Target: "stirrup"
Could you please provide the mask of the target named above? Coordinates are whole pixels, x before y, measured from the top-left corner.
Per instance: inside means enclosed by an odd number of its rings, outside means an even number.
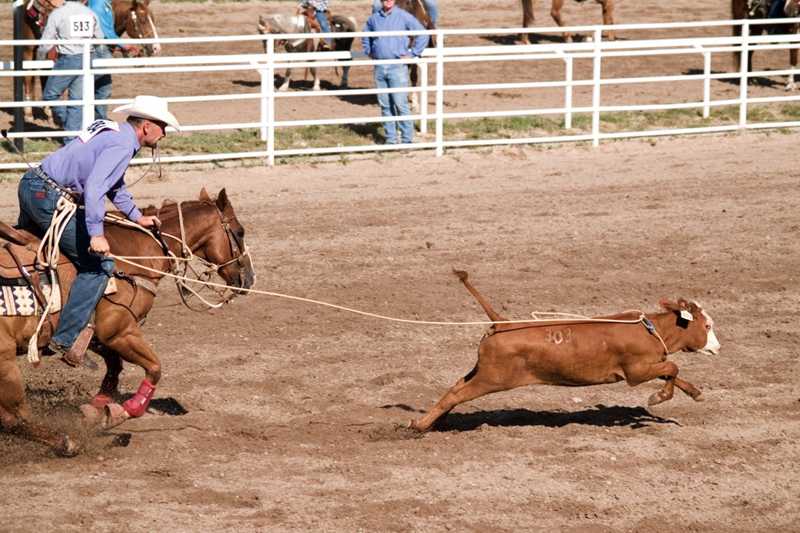
[[[90,323],[81,331],[73,344],[62,356],[62,361],[73,367],[78,367],[83,365],[86,351],[91,340],[94,334],[94,326]]]

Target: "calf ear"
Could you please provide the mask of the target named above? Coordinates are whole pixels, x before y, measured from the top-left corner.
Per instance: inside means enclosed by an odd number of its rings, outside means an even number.
[[[675,303],[670,301],[665,298],[661,298],[663,299],[659,300],[659,305],[664,309],[670,311],[677,311],[679,308],[678,304]]]

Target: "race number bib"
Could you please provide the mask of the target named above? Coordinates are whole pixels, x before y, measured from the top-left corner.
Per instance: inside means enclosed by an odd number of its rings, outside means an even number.
[[[78,137],[83,143],[87,143],[100,132],[107,130],[119,131],[119,124],[116,122],[108,120],[97,120],[90,125],[86,130],[81,132]]]
[[[94,33],[94,16],[89,14],[70,15],[69,24],[69,29],[70,33],[69,38],[73,39],[76,38],[91,38]]]

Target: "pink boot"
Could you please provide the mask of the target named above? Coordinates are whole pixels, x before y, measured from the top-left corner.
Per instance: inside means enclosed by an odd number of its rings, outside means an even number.
[[[153,396],[156,387],[146,379],[144,379],[135,395],[123,403],[123,407],[126,413],[132,417],[140,417],[145,413]]]

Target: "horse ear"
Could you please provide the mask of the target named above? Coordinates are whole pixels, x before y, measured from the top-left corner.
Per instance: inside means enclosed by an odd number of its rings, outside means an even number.
[[[216,204],[218,208],[221,212],[224,212],[226,208],[230,205],[227,196],[226,190],[224,187],[219,193],[216,199]]]
[[[212,201],[208,193],[205,188],[206,187],[202,187],[199,196],[199,200],[202,201],[210,202]]]

